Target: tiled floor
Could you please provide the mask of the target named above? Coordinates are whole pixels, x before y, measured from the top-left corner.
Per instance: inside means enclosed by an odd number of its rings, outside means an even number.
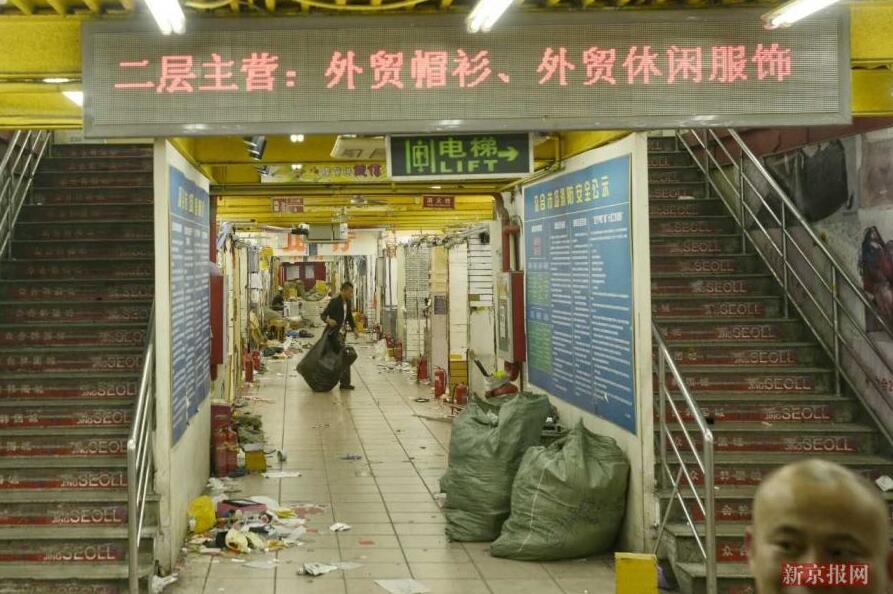
[[[442,416],[439,406],[413,402],[416,397],[429,394],[430,388],[416,385],[409,376],[396,372],[379,372],[368,346],[360,345],[354,371],[355,392],[313,394],[294,370],[295,360],[271,363],[257,395],[273,402],[254,404],[255,411],[263,415],[269,447],[280,447],[289,455],[282,468],[302,472],[301,478],[267,479],[257,475],[241,479],[241,496],[266,495],[286,504],[313,503],[327,506],[327,512],[312,516],[309,526],[320,529],[305,545],[274,554],[256,556],[249,560],[279,559],[275,570],[253,569],[234,561],[192,554],[185,559],[178,582],[164,591],[170,594],[386,594],[374,580],[413,578],[427,585],[434,594],[614,594],[611,558],[545,564],[508,561],[489,557],[486,544],[449,543],[443,535],[444,518],[433,496],[446,466],[450,424],[424,419],[414,415]],[[297,575],[297,570],[307,561],[355,561],[362,567],[314,578]],[[333,521],[349,523],[353,530],[336,534],[327,531]],[[360,454],[362,461],[343,461],[345,454]]]

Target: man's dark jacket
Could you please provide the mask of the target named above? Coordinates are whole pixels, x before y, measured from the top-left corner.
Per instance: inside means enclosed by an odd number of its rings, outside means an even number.
[[[337,323],[337,330],[341,330],[342,326],[346,323],[351,330],[355,330],[356,326],[353,318],[351,305],[348,301],[347,313],[347,317],[345,321],[344,308],[344,302],[343,298],[340,294],[332,299],[322,314],[321,317],[324,322],[328,319],[334,319]]]

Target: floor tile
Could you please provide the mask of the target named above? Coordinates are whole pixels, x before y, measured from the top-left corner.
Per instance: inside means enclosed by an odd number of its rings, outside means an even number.
[[[479,574],[474,564],[469,561],[465,563],[410,563],[410,568],[414,577],[419,580],[440,579],[477,578]]]
[[[416,563],[466,563],[471,562],[471,558],[467,552],[461,548],[436,548],[432,549],[424,548],[404,548],[403,552],[406,558],[411,564]]]
[[[340,578],[334,579],[326,579],[288,576],[289,577],[277,577],[275,584],[276,588],[276,594],[345,594],[346,590],[346,585],[344,580]]]
[[[562,590],[556,582],[552,580],[528,579],[490,579],[486,581],[493,594],[563,594]]]
[[[269,578],[261,578],[239,579],[235,578],[217,579],[209,579],[205,586],[204,593],[207,594],[274,594],[275,583],[272,573],[271,571]]]
[[[614,594],[615,590],[614,580],[588,579],[557,579],[559,585],[566,594]]]

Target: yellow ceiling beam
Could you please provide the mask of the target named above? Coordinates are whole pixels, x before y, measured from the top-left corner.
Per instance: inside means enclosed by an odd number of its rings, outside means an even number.
[[[893,64],[893,2],[859,2],[851,4],[851,59],[854,65],[887,64]]]
[[[97,15],[102,12],[102,8],[101,4],[99,0],[82,0],[92,13]]]
[[[565,159],[616,140],[625,136],[630,133],[627,131],[619,131],[606,130],[602,131],[594,131],[566,132],[561,134],[561,148],[562,158]]]
[[[853,89],[853,112],[867,116],[893,116],[893,72],[889,69],[875,69],[873,70],[854,70],[852,79]]]
[[[81,71],[80,31],[81,19],[75,16],[71,16],[63,18],[58,16],[31,16],[27,17],[5,16],[0,18],[0,37],[3,41],[3,50],[0,54],[0,78],[6,78],[63,76],[79,78]]]

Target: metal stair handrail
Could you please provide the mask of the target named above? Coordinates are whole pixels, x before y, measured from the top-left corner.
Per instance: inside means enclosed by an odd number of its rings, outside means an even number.
[[[883,396],[887,392],[876,373],[856,349],[857,341],[866,345],[893,377],[893,363],[843,300],[840,290],[846,286],[864,307],[866,319],[873,318],[887,338],[893,343],[893,328],[883,318],[865,292],[830,251],[792,200],[764,165],[735,130],[727,128],[727,133],[741,153],[737,161],[713,129],[697,130],[678,130],[677,136],[719,197],[725,196],[711,175],[711,168],[721,176],[737,201],[737,209],[731,208],[732,214],[744,232],[742,236],[743,249],[747,249],[746,237],[750,237],[752,246],[767,264],[771,273],[784,288],[786,316],[791,303],[825,350],[833,359],[836,392],[840,394],[842,378],[847,381],[888,440],[893,441],[891,430],[880,418],[843,365],[842,356],[844,350],[874,389]],[[823,257],[830,268],[830,279],[826,279],[816,258],[809,254],[789,231],[790,215],[803,230],[819,255]],[[817,290],[822,290],[830,303],[824,303],[790,261],[792,250],[809,269],[805,272],[814,274]],[[764,196],[745,170],[745,160],[751,164],[779,201],[781,206],[769,203],[770,195]],[[758,213],[748,201],[753,197],[779,226],[780,236],[777,240],[759,219]],[[858,335],[848,339],[842,332],[841,320],[846,319]],[[685,138],[687,134],[693,135],[704,156],[701,160]],[[823,322],[831,334],[831,341],[816,327],[816,322]],[[803,296],[816,308],[812,316],[806,311]],[[715,146],[727,160],[721,164],[710,146]],[[884,397],[880,399],[893,414],[893,399]],[[764,239],[773,252],[768,254],[756,237]],[[773,255],[780,259],[781,274],[773,263]],[[796,296],[793,284],[803,293]],[[731,168],[731,179],[724,168]]]
[[[149,323],[148,336],[136,405],[127,443],[128,509],[128,543],[129,547],[128,562],[129,590],[130,594],[140,594],[139,585],[139,550],[143,531],[147,498],[152,477],[153,460],[152,451],[152,437],[154,429],[155,391],[155,310],[153,302]]]
[[[666,489],[673,487],[658,532],[654,547],[656,555],[673,507],[678,502],[705,562],[706,594],[718,594],[717,578],[714,455],[714,435],[682,376],[680,371],[656,324],[652,323],[652,336],[657,349],[658,382],[659,390],[659,411],[661,484]],[[699,533],[697,525],[685,503],[680,487],[683,477],[701,513],[705,518],[703,539]],[[696,485],[680,448],[687,446],[703,479],[704,497],[700,496]],[[686,418],[679,410],[683,403],[690,419],[694,422],[702,443],[700,452],[686,424]],[[667,385],[667,374],[668,370],[682,399],[678,403],[674,401]],[[668,445],[679,468],[675,476],[670,469],[668,458]],[[684,436],[684,440],[675,441],[670,432],[670,423]],[[668,408],[672,413],[672,418],[668,419]]]
[[[14,227],[22,207],[30,193],[35,173],[49,143],[51,132],[43,130],[17,130],[12,135],[0,161],[0,259],[4,258],[11,249]]]

